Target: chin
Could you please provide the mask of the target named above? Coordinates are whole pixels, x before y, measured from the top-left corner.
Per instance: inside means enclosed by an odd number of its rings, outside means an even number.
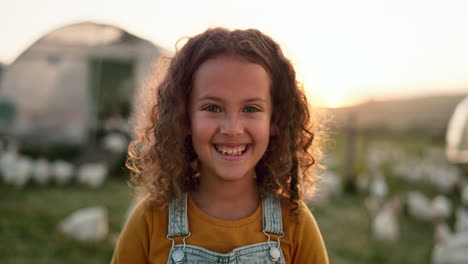
[[[231,182],[242,180],[252,179],[252,181],[254,177],[252,177],[256,174],[246,170],[240,170],[225,168],[225,169],[217,171],[216,172],[216,176],[220,179],[224,181]]]

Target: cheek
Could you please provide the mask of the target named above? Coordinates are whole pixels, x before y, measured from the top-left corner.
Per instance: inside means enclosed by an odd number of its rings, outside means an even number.
[[[216,129],[216,124],[211,119],[211,121],[206,118],[198,117],[200,116],[194,115],[191,121],[191,128],[192,140],[195,144],[195,142],[204,141],[208,140],[212,135],[214,130]]]
[[[271,130],[269,121],[267,120],[261,120],[263,121],[252,122],[251,126],[249,127],[253,128],[251,130],[257,139],[263,142],[268,142],[270,135],[270,130]]]

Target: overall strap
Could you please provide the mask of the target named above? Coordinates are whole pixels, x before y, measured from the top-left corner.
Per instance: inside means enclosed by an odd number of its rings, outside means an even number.
[[[276,234],[281,235],[283,234],[282,218],[281,207],[280,199],[275,194],[271,193],[265,193],[262,201],[263,223],[263,232]]]
[[[187,193],[183,193],[181,198],[172,199],[170,202],[169,207],[168,237],[185,236],[189,234],[187,214]]]

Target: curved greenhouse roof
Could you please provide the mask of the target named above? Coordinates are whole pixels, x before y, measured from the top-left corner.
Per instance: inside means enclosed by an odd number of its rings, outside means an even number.
[[[468,97],[465,97],[457,106],[449,122],[447,131],[446,136],[446,151],[448,160],[455,163],[461,163],[468,164]]]
[[[0,85],[0,108],[9,110],[0,113],[0,134],[7,134],[27,140],[80,144],[86,143],[93,131],[99,128],[102,120],[107,116],[117,114],[126,114],[132,103],[136,89],[142,86],[145,79],[153,70],[154,61],[163,54],[168,54],[165,50],[120,28],[110,25],[87,22],[83,22],[62,27],[52,31],[41,38],[24,51],[19,57],[4,70]]]

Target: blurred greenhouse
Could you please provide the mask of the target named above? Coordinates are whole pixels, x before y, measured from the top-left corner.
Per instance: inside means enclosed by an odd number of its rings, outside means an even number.
[[[446,147],[447,158],[452,162],[468,167],[468,101],[468,97],[467,97],[458,104],[452,116],[448,125],[446,137],[447,144]]]
[[[152,65],[157,58],[166,52],[161,48],[122,29],[109,25],[84,22],[62,27],[47,34],[34,43],[4,70],[0,86],[0,135],[9,136],[36,143],[85,144],[93,137],[95,132],[101,130],[106,119],[120,117],[124,119],[128,118],[131,105],[133,103],[136,87],[140,87],[152,69]]]

